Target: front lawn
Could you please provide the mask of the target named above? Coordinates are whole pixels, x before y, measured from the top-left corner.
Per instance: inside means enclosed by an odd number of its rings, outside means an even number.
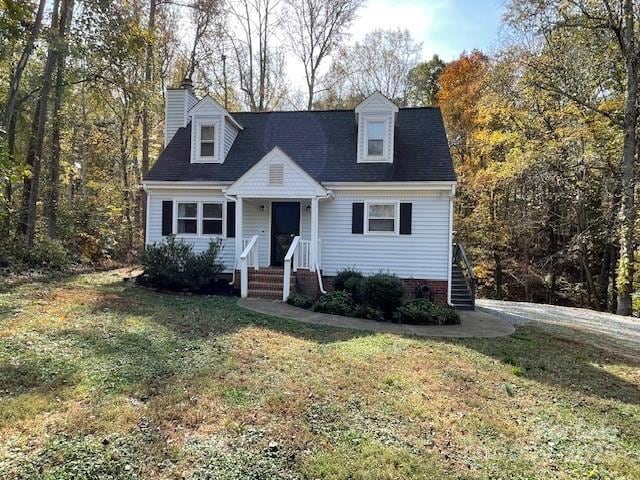
[[[233,298],[163,295],[122,282],[123,271],[81,275],[64,281],[5,287],[0,293],[0,478],[84,479],[89,478],[292,479],[499,479],[640,478],[640,352],[616,351],[573,340],[570,330],[521,327],[513,336],[494,340],[421,339],[321,327],[277,319],[240,309]]]

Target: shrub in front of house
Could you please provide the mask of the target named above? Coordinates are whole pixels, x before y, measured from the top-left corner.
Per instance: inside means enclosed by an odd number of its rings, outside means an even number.
[[[287,303],[298,308],[309,309],[313,306],[313,300],[309,297],[305,295],[297,293],[291,293],[287,299]]]
[[[211,240],[207,249],[199,254],[194,253],[192,246],[182,240],[178,240],[172,235],[162,242],[147,246],[140,259],[144,270],[142,277],[144,282],[153,287],[171,290],[201,292],[213,283],[225,267],[218,258],[221,250],[221,242],[217,240]]]
[[[367,319],[377,321],[385,321],[384,315],[382,311],[378,309],[365,304],[359,304],[354,311],[353,316],[357,318]]]
[[[459,324],[460,320],[456,312],[452,307],[437,305],[423,299],[413,299],[408,301],[403,305],[397,309],[395,317],[400,323],[420,325],[446,325]]]
[[[313,305],[313,310],[317,312],[336,315],[351,316],[355,309],[355,304],[350,293],[343,291],[334,291],[336,292],[331,292],[321,295],[317,302]]]
[[[392,319],[395,312],[403,303],[405,295],[404,283],[395,275],[381,273],[365,278],[362,285],[362,299],[364,303],[373,308],[380,310],[383,314],[385,319]]]
[[[351,294],[355,302],[359,303],[362,299],[362,288],[365,277],[361,272],[351,269],[346,269],[338,272],[335,277],[333,283],[334,290],[339,291],[345,291]]]

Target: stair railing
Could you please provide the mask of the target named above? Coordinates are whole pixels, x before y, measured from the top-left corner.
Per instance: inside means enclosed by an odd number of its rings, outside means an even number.
[[[477,281],[477,278],[474,272],[473,266],[462,244],[454,243],[453,246],[453,254],[454,262],[460,269],[464,277],[467,288],[471,298],[472,306],[475,307],[475,293]]]
[[[243,242],[244,248],[239,258],[241,278],[241,297],[245,299],[248,295],[248,267],[249,265],[253,266],[255,270],[258,270],[258,250],[257,246],[258,242],[258,235],[254,235],[247,243]]]
[[[287,300],[290,294],[291,286],[291,282],[292,260],[300,244],[301,236],[295,236],[290,246],[284,259],[284,267],[283,290],[283,301]]]

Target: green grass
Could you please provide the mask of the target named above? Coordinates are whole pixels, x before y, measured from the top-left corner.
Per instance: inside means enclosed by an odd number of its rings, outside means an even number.
[[[640,479],[640,353],[597,346],[599,338],[588,339],[561,328],[525,327],[509,337],[490,340],[423,339],[315,326],[265,316],[240,309],[232,298],[162,295],[123,283],[121,271],[82,275],[64,280],[4,287],[0,294],[0,478],[84,479],[88,478],[289,479]]]

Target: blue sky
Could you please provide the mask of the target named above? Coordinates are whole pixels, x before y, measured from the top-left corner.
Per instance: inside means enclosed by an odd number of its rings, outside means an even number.
[[[351,30],[354,40],[360,40],[365,33],[376,28],[408,28],[414,39],[423,43],[423,58],[427,59],[436,53],[448,61],[458,57],[463,50],[469,51],[475,48],[490,52],[498,48],[501,17],[504,12],[505,0],[367,0]]]

